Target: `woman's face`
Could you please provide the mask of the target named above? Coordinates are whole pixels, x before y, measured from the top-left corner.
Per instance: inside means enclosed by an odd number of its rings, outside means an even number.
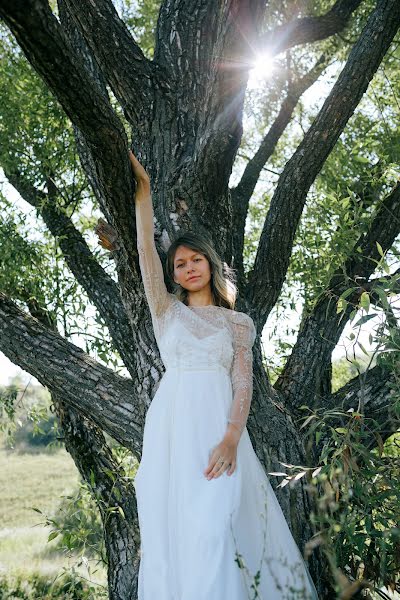
[[[184,288],[190,291],[197,291],[201,289],[211,281],[211,274],[209,262],[205,255],[182,245],[176,249],[174,260],[174,281],[179,284]]]

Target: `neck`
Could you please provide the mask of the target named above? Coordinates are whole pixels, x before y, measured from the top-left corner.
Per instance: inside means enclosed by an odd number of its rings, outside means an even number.
[[[188,294],[187,301],[188,306],[208,306],[214,304],[213,299],[211,293],[207,291],[206,293],[201,291]]]

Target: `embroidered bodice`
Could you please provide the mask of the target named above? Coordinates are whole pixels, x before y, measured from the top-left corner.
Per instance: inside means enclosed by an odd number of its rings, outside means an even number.
[[[246,425],[253,392],[253,360],[252,347],[256,336],[256,332],[253,320],[247,314],[226,308],[212,305],[204,306],[187,306],[167,290],[164,280],[162,265],[155,246],[153,231],[153,221],[151,199],[136,203],[137,240],[140,266],[145,292],[149,307],[156,339],[165,367],[194,367],[215,368],[216,364],[226,369],[232,380],[232,403],[228,420],[242,433]]]

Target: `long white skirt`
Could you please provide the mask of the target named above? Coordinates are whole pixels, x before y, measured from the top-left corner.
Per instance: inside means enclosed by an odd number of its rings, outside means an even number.
[[[167,368],[146,415],[142,457],[134,482],[136,492],[141,539],[141,555],[137,600],[245,600],[256,597],[265,600],[316,600],[317,594],[303,559],[290,531],[277,499],[245,429],[238,444],[236,469],[232,475],[224,474],[215,479],[207,480],[204,474],[211,451],[223,439],[232,398],[231,380],[227,371],[217,366],[214,370],[182,370]]]

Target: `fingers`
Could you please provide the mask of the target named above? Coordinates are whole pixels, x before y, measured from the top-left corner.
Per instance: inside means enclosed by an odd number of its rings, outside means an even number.
[[[236,466],[236,461],[232,460],[231,462],[225,461],[222,463],[219,461],[211,461],[205,472],[206,478],[209,480],[214,478],[218,478],[220,476],[226,471],[228,475],[232,475],[235,470]]]
[[[101,218],[99,218],[98,222],[94,230],[99,239],[98,244],[108,251],[112,251],[118,249],[118,236],[114,228]]]
[[[228,476],[231,476],[234,472],[236,468],[236,460],[233,460],[230,467],[228,468],[227,473]]]
[[[149,190],[150,182],[149,176],[147,172],[131,150],[129,150],[129,157],[131,164],[134,176],[136,180],[139,189],[145,190],[146,194]]]

